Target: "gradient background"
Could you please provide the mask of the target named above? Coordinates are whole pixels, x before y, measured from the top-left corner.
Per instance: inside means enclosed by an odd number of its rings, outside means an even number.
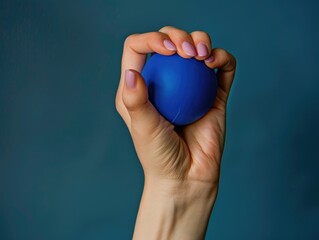
[[[212,215],[207,234],[207,239],[233,240],[268,239],[319,239],[319,155],[318,151],[319,119],[318,93],[319,81],[317,74],[319,62],[318,1],[239,0],[209,1],[104,1],[29,1],[0,0],[0,206],[0,240],[59,239],[131,239],[143,183],[142,172],[126,127],[115,111],[114,100],[119,78],[122,48],[125,37],[132,33],[155,31],[166,25],[172,25],[189,31],[204,30],[211,35],[215,46],[226,48],[238,58],[238,70],[229,103],[227,140],[223,161],[219,195]]]

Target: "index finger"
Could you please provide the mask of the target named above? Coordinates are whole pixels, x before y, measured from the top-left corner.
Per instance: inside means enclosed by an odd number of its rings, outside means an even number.
[[[122,99],[122,95],[124,83],[125,70],[132,69],[141,72],[145,63],[147,54],[150,53],[155,52],[159,53],[163,55],[171,55],[176,52],[176,48],[174,44],[170,40],[167,34],[159,32],[147,32],[149,33],[138,34],[134,34],[127,37],[124,43],[121,67],[121,75],[118,89],[116,97],[116,104],[119,112],[122,117],[127,124],[129,120],[129,116]]]

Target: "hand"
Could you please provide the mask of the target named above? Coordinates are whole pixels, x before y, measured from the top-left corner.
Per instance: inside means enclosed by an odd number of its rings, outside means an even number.
[[[182,30],[169,26],[165,26],[157,32],[130,35],[125,41],[123,51],[121,77],[116,98],[116,106],[119,113],[125,122],[131,134],[136,151],[144,171],[145,179],[144,190],[133,238],[140,239],[151,239],[155,238],[172,239],[200,239],[204,237],[211,210],[217,194],[221,159],[225,140],[225,127],[226,105],[232,83],[235,75],[236,61],[234,57],[225,50],[212,47],[209,35],[201,31],[196,31],[189,34]],[[218,84],[217,96],[210,111],[203,117],[194,123],[178,129],[162,117],[148,99],[147,87],[140,73],[143,68],[147,54],[155,52],[165,55],[171,55],[177,52],[181,57],[188,58],[194,57],[199,60],[205,60],[206,65],[211,69],[218,68],[217,76]],[[166,226],[160,223],[160,219],[170,219],[171,224]],[[156,221],[159,226],[155,229]]]

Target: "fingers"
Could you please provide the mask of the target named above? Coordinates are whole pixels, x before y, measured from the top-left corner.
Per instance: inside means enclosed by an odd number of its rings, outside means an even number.
[[[224,91],[228,94],[233,81],[235,75],[236,65],[236,60],[234,56],[229,53],[225,50],[220,48],[216,48],[212,50],[212,54],[211,54],[213,61],[205,61],[206,65],[211,68],[218,68],[218,86]]]
[[[121,77],[116,98],[116,106],[119,113],[127,125],[130,126],[130,118],[121,98],[124,84],[124,80],[125,70],[132,69],[141,72],[145,63],[147,54],[149,53],[156,52],[165,55],[171,55],[177,52],[181,57],[188,58],[195,57],[200,60],[203,60],[210,56],[211,50],[211,42],[209,36],[204,32],[196,31],[189,34],[185,31],[171,26],[162,27],[159,32],[152,32],[140,34],[134,34],[127,37],[124,44],[123,51],[121,71]],[[195,45],[197,45],[197,50],[195,46]]]
[[[212,45],[210,36],[205,32],[201,31],[195,31],[189,34],[192,36],[192,37],[194,44],[196,47],[197,54],[196,59],[201,60],[207,59],[211,54]]]
[[[206,32],[202,31],[194,31],[189,34],[185,31],[171,26],[165,26],[159,30],[159,31],[168,35],[168,36],[177,47],[177,52],[181,57],[187,58],[194,57],[199,60],[204,60],[207,66],[211,68],[218,68],[218,84],[219,88],[218,93],[218,97],[222,102],[226,104],[229,94],[232,83],[234,78],[236,66],[236,59],[230,54],[226,51],[218,48],[212,49],[212,44],[210,36]]]
[[[116,107],[119,113],[125,122],[129,127],[130,123],[130,118],[128,112],[123,103],[122,99],[122,95],[124,84],[125,69],[132,69],[141,72],[145,62],[147,54],[153,52],[157,52],[163,55],[173,55],[176,51],[176,47],[174,44],[166,34],[157,32],[150,32],[148,33],[138,34],[134,34],[127,37],[124,44],[123,50],[121,72],[121,76],[119,85],[116,97]]]
[[[122,61],[122,69],[132,69],[136,70],[140,72],[142,69],[145,62],[146,54],[153,52],[159,53],[163,55],[173,55],[176,51],[176,47],[174,44],[166,34],[157,32],[150,32],[148,33],[138,34],[134,34],[127,37],[124,44],[123,54]]]
[[[210,36],[206,32],[200,31],[194,31],[189,34],[185,31],[171,26],[165,26],[158,31],[160,32],[152,32],[140,34],[133,34],[126,38],[123,49],[121,73],[121,77],[116,98],[116,106],[119,113],[129,128],[131,125],[131,119],[129,111],[123,102],[123,93],[125,86],[124,82],[125,72],[128,68],[134,70],[139,74],[142,70],[145,63],[147,54],[155,52],[165,55],[171,55],[176,53],[185,58],[189,58],[194,57],[199,60],[204,60],[207,66],[211,68],[218,68],[218,85],[219,83],[218,97],[222,102],[226,103],[235,72],[236,65],[236,61],[234,57],[223,49],[212,49],[212,44]]]
[[[177,48],[177,53],[184,58],[189,58],[197,56],[197,52],[194,46],[194,43],[192,38],[186,31],[170,26],[166,26],[162,28],[158,31],[164,33],[169,36],[169,38],[173,41]]]
[[[216,96],[225,103],[227,101],[233,80],[235,75],[236,65],[236,61],[235,57],[223,49],[218,48],[214,48],[211,53],[211,57],[205,60],[206,65],[211,68],[218,68],[217,76],[219,89],[218,90],[218,96]]]
[[[142,76],[137,71],[133,70],[126,70],[125,75],[125,85],[122,94],[123,103],[127,110],[130,117],[130,124],[129,128],[133,137],[137,135],[141,136],[144,141],[151,138],[153,134],[160,125],[161,117],[153,105],[149,102],[148,98],[148,94],[147,87]]]

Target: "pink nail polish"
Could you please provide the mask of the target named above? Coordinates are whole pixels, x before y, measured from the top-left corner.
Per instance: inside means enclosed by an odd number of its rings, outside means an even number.
[[[214,57],[212,56],[211,56],[203,61],[210,63],[214,61]]]
[[[165,39],[163,42],[164,46],[169,50],[174,51],[177,49],[175,45],[172,41]]]
[[[208,55],[208,50],[205,44],[203,43],[199,43],[198,45],[197,43],[197,48],[198,56],[202,56],[200,57]]]
[[[182,48],[186,55],[187,54],[188,56],[192,56],[192,57],[196,56],[196,51],[194,47],[191,43],[184,41],[182,44]]]
[[[134,88],[136,84],[136,80],[134,72],[130,70],[126,70],[125,73],[125,78],[126,86],[129,88]]]

